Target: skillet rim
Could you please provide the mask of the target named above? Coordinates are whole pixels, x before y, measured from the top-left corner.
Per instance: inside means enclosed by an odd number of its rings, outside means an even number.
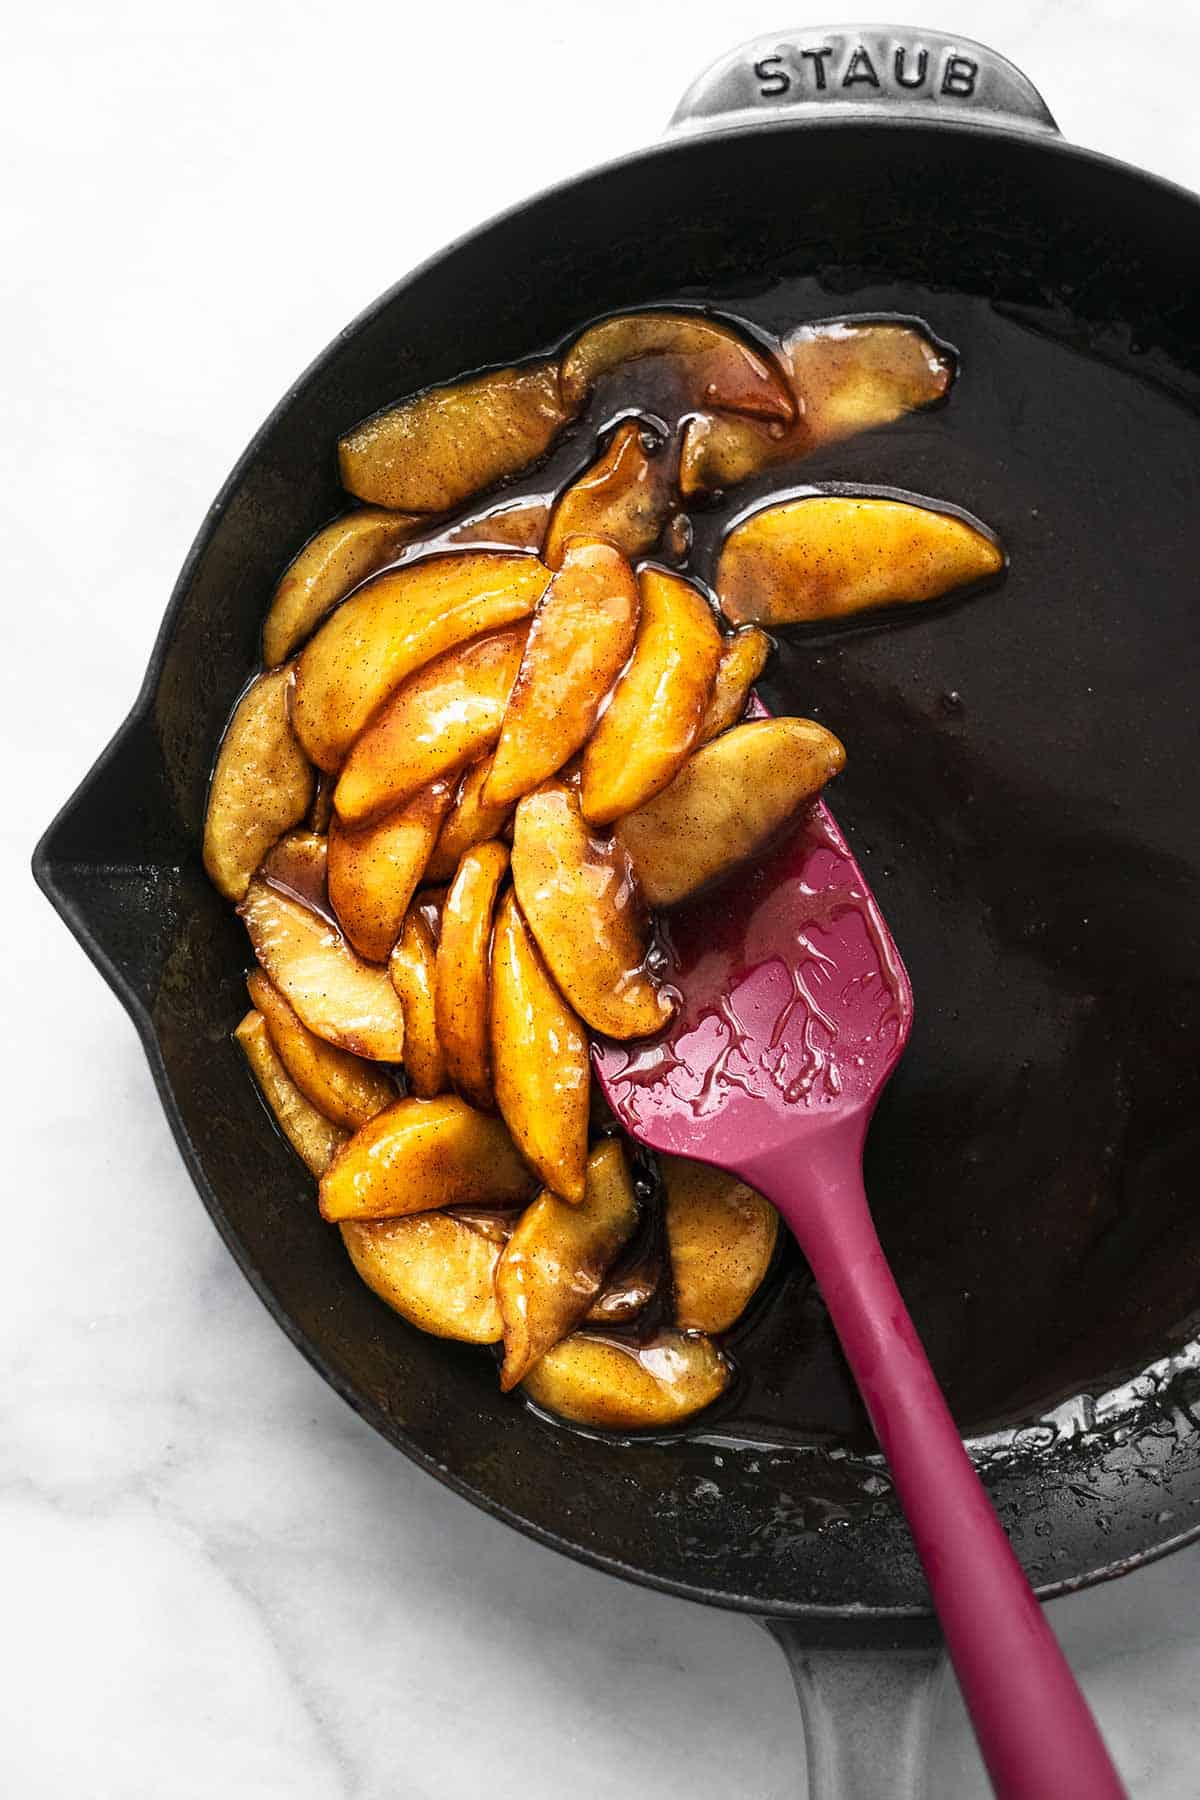
[[[213,534],[273,431],[296,401],[332,366],[345,347],[444,259],[501,229],[544,201],[661,158],[685,159],[716,136],[735,146],[771,134],[863,132],[875,136],[916,133],[933,141],[957,134],[997,139],[1130,178],[1169,199],[1200,210],[1200,194],[1157,173],[1046,131],[1015,123],[958,117],[918,118],[801,114],[680,133],[580,170],[492,214],[425,258],[363,308],[305,367],[254,432],[200,523],[171,592],[137,695],[123,721],[41,835],[30,865],[35,882],[125,1009],[141,1041],[166,1118],[201,1201],[252,1290],[303,1357],[359,1416],[414,1464],[478,1509],[581,1564],[685,1600],[758,1617],[812,1626],[814,1643],[863,1643],[935,1641],[936,1626],[929,1608],[852,1603],[836,1606],[763,1598],[710,1588],[628,1562],[557,1534],[477,1488],[426,1451],[363,1395],[287,1312],[244,1247],[202,1169],[176,1102],[149,1008],[91,927],[84,908],[59,883],[58,870],[77,865],[54,855],[54,840],[121,752],[148,725],[179,615]],[[1120,1577],[1200,1540],[1200,1515],[1191,1525],[1111,1561],[1034,1587],[1039,1600],[1050,1600]]]

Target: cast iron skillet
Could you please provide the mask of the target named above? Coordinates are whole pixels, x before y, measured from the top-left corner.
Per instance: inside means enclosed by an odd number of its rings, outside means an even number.
[[[298,1347],[359,1412],[408,1456],[470,1499],[549,1545],[638,1582],[764,1617],[789,1647],[802,1689],[816,1677],[813,1647],[859,1650],[883,1744],[879,1769],[859,1712],[852,1791],[900,1793],[921,1738],[906,1687],[928,1689],[925,1658],[875,1654],[932,1641],[922,1576],[801,1268],[785,1268],[751,1333],[740,1387],[725,1411],[674,1438],[625,1443],[565,1431],[501,1395],[488,1358],[411,1331],[365,1289],[313,1207],[309,1178],[266,1122],[229,1033],[244,1006],[245,935],[203,876],[198,853],[207,774],[224,721],[254,662],[268,593],[297,546],[342,506],[330,450],[339,432],[393,396],[557,343],[587,316],[640,303],[705,300],[769,327],[841,312],[919,313],[963,353],[951,406],[831,450],[796,479],[897,484],[967,506],[1000,530],[1013,561],[997,594],[889,626],[787,642],[765,693],[771,707],[819,714],[852,750],[834,805],[871,876],[914,978],[918,1027],[871,1137],[868,1183],[887,1250],[1021,1559],[1046,1597],[1120,1573],[1200,1535],[1200,1359],[1194,1354],[1200,1226],[1194,1180],[1200,1113],[1200,812],[1195,793],[1200,331],[1200,205],[1189,193],[1061,142],[1040,99],[1010,65],[970,42],[882,28],[797,34],[739,50],[694,87],[667,142],[535,198],[453,246],[374,304],[301,378],[253,441],[211,510],[182,572],[133,713],[37,848],[36,879],[132,1014],[200,1196],[249,1280]],[[830,1747],[815,1733],[814,1777]]]

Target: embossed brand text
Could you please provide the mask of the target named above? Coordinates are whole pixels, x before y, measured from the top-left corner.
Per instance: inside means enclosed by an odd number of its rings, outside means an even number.
[[[949,48],[934,68],[927,48],[916,44],[896,46],[885,55],[873,54],[863,43],[850,41],[840,45],[828,44],[800,46],[761,58],[752,65],[761,98],[780,98],[791,93],[862,99],[873,92],[894,91],[970,99],[975,93],[980,66],[973,58]]]

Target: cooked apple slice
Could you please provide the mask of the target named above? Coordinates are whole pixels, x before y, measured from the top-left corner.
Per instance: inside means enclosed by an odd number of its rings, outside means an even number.
[[[502,1205],[526,1199],[534,1181],[500,1119],[475,1110],[457,1096],[446,1095],[431,1099],[405,1098],[378,1115],[350,1139],[321,1181],[320,1210],[328,1221],[396,1217],[458,1205]]]
[[[335,809],[346,824],[360,824],[407,804],[425,786],[455,772],[491,748],[498,738],[508,700],[521,663],[528,627],[519,625],[485,635],[445,653],[409,678],[353,746],[335,789]]]
[[[681,453],[680,486],[685,497],[727,488],[768,467],[806,456],[821,446],[884,424],[943,399],[954,376],[954,358],[916,326],[876,321],[836,321],[799,327],[784,341],[782,358],[797,405],[797,416],[784,433],[743,418],[704,414],[687,421]]]
[[[693,312],[645,312],[616,315],[587,328],[568,350],[562,362],[561,389],[565,404],[579,410],[597,381],[618,366],[648,357],[671,359],[682,380],[680,413],[699,406],[714,406],[788,423],[795,414],[795,402],[780,370],[729,328]]]
[[[614,845],[626,853],[643,898],[652,907],[673,905],[753,854],[844,766],[845,752],[838,739],[816,722],[791,717],[749,721],[722,734],[696,753],[664,793],[617,823]]]
[[[290,564],[275,591],[264,626],[263,638],[264,660],[270,668],[282,663],[346,594],[391,559],[405,541],[422,528],[424,522],[418,517],[376,508],[364,508],[332,522],[313,537]]]
[[[607,538],[632,561],[648,552],[659,539],[672,506],[674,491],[674,470],[665,446],[647,447],[645,427],[636,419],[629,419],[619,425],[610,442],[595,463],[560,495],[553,509],[541,555],[551,569],[561,568],[568,540],[575,536]]]
[[[367,419],[339,442],[339,467],[343,486],[358,497],[379,506],[422,513],[449,511],[477,491],[517,472],[541,456],[578,408],[564,399],[554,361],[497,370],[450,386],[435,387]]]
[[[405,1038],[404,1061],[409,1084],[417,1096],[428,1099],[443,1092],[448,1085],[447,1069],[437,1029],[435,987],[436,943],[433,928],[419,906],[413,906],[409,912],[389,962],[389,973],[403,1010]]]
[[[396,1088],[386,1075],[371,1063],[321,1039],[311,1032],[261,970],[256,970],[248,977],[247,986],[252,1004],[264,1019],[273,1047],[287,1073],[306,1099],[333,1123],[353,1132],[397,1099]]]
[[[551,577],[542,563],[528,554],[480,551],[428,556],[368,582],[327,620],[299,657],[292,711],[296,733],[311,759],[321,768],[335,772],[369,720],[411,674],[458,644],[530,616]]]
[[[331,920],[259,875],[252,882],[240,909],[256,956],[270,979],[310,1031],[328,1042],[371,1060],[399,1062],[404,1052],[403,1017],[399,1000],[384,968],[376,968],[360,959]]]
[[[686,759],[697,738],[722,655],[722,639],[712,610],[703,596],[682,577],[650,566],[640,571],[641,617],[634,654],[585,750],[582,765],[581,801],[584,817],[593,825],[607,824],[642,805],[667,786]]]
[[[580,1332],[554,1346],[534,1364],[522,1384],[529,1397],[545,1410],[575,1424],[623,1432],[673,1428],[713,1403],[728,1387],[732,1370],[716,1345],[708,1337],[665,1331],[645,1344],[628,1343]]]
[[[577,1013],[592,1029],[621,1040],[650,1035],[664,1027],[674,1010],[669,999],[657,990],[645,967],[648,946],[647,920],[639,907],[624,862],[611,845],[593,838],[584,822],[576,793],[561,782],[550,782],[518,803],[512,854],[513,881],[523,915],[557,985]]]
[[[627,1323],[640,1315],[659,1289],[663,1273],[662,1258],[652,1250],[640,1257],[628,1267],[622,1267],[620,1262],[610,1273],[586,1315],[586,1323],[615,1325]]]
[[[503,843],[492,841],[466,852],[444,902],[436,957],[435,994],[437,1031],[451,1082],[477,1106],[488,1110],[494,1105],[489,1037],[489,971],[494,907],[500,884],[508,870],[509,852]]]
[[[590,1054],[585,1030],[550,978],[511,889],[502,896],[497,912],[491,954],[490,1044],[495,1096],[501,1113],[521,1151],[547,1188],[570,1203],[584,1198],[589,1119]]]
[[[301,1091],[290,1077],[272,1042],[264,1018],[256,1011],[251,1009],[242,1020],[234,1034],[247,1059],[262,1094],[285,1136],[313,1174],[320,1178],[349,1134],[342,1127],[323,1115]]]
[[[244,693],[224,734],[210,786],[204,829],[203,859],[211,881],[226,898],[236,901],[243,899],[262,857],[281,836],[305,817],[313,796],[315,775],[291,727],[288,702],[294,671],[290,666],[259,676]]]
[[[687,513],[677,509],[671,513],[665,525],[659,549],[659,560],[670,566],[681,564],[687,560],[694,543],[694,531],[692,522]]]
[[[752,689],[766,663],[771,647],[771,640],[757,627],[749,626],[735,632],[725,639],[712,692],[702,720],[697,738],[697,748],[742,719]]]
[[[890,498],[817,494],[767,507],[751,515],[728,534],[719,559],[716,586],[721,609],[733,623],[790,624],[840,617],[875,608],[931,600],[998,574],[1004,566],[1003,550],[981,525],[925,505]]]
[[[495,503],[461,518],[441,534],[441,541],[448,545],[519,549],[538,552],[545,538],[551,514],[551,504],[542,495]]]
[[[733,486],[776,461],[784,459],[784,448],[789,456],[800,459],[807,453],[807,439],[802,418],[774,436],[768,427],[748,418],[702,412],[689,417],[683,427],[680,446],[679,489],[685,503]]]
[[[778,1237],[779,1216],[767,1200],[732,1175],[711,1166],[672,1156],[663,1156],[661,1163],[666,1199],[665,1216],[674,1291],[676,1324],[681,1328],[716,1333],[727,1331],[745,1310],[768,1270]]]
[[[500,1378],[503,1391],[511,1390],[545,1352],[569,1334],[588,1312],[609,1266],[635,1230],[638,1218],[637,1199],[622,1144],[611,1138],[595,1147],[587,1161],[586,1191],[580,1204],[572,1205],[544,1190],[523,1214],[497,1263],[495,1287],[503,1323],[505,1354]]]
[[[614,545],[597,539],[574,537],[566,544],[561,566],[546,589],[530,627],[519,672],[511,693],[482,800],[489,806],[508,806],[560,769],[588,739],[604,700],[633,651],[640,605],[638,584],[626,558]]]
[[[268,852],[257,873],[270,884],[314,911],[323,914],[335,924],[329,905],[327,876],[328,850],[327,837],[308,829],[289,832]]]
[[[485,794],[493,758],[485,757],[465,771],[451,808],[442,825],[425,873],[425,880],[448,881],[453,878],[463,855],[478,844],[499,837],[512,816],[512,805],[493,806],[486,803]]]
[[[784,356],[794,394],[801,405],[811,443],[839,440],[944,400],[956,373],[955,354],[916,324],[874,320],[834,321],[798,326],[785,341]]]
[[[386,962],[400,935],[409,903],[423,875],[455,790],[453,780],[440,780],[421,788],[407,803],[367,826],[351,830],[335,816],[328,835],[328,892],[337,919],[354,948],[369,961]]]
[[[383,1301],[416,1326],[433,1335],[476,1344],[494,1343],[501,1336],[501,1322],[493,1286],[494,1270],[501,1253],[501,1245],[458,1218],[438,1211],[371,1223],[347,1222],[341,1225],[342,1240],[360,1277]]]

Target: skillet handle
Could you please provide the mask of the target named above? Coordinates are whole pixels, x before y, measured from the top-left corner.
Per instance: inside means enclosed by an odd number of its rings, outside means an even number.
[[[813,1649],[802,1631],[783,1620],[763,1621],[788,1658],[804,1721],[808,1800],[924,1800],[932,1726],[946,1665],[941,1647],[868,1651]]]
[[[755,38],[719,59],[685,93],[669,123],[668,134],[790,122],[824,116],[887,119],[903,118],[1057,134],[1056,122],[1034,85],[1008,60],[976,41],[909,26],[815,27]]]

